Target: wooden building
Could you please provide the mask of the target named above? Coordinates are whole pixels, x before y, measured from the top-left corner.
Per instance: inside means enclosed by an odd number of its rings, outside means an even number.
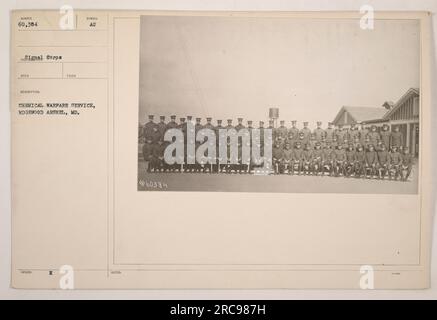
[[[378,126],[383,126],[381,125],[389,120],[382,119],[387,112],[387,109],[381,107],[377,108],[373,107],[361,107],[343,106],[337,114],[337,115],[333,121],[333,124],[336,126],[342,125],[347,128],[354,124],[360,123],[367,124],[374,124]]]

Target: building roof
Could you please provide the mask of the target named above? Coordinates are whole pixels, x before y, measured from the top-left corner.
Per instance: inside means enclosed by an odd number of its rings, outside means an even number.
[[[389,119],[391,115],[399,109],[405,101],[413,95],[414,96],[418,96],[420,95],[419,90],[419,88],[410,88],[394,105],[389,112],[388,112],[384,115],[384,119]]]
[[[338,113],[333,122],[336,123],[338,122],[344,112],[347,112],[350,117],[356,122],[364,122],[383,118],[387,111],[384,107],[361,107],[343,106]]]

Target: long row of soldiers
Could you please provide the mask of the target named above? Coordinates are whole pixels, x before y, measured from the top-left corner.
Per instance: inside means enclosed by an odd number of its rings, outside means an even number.
[[[317,129],[311,130],[308,126],[308,122],[303,122],[303,128],[298,129],[296,120],[291,122],[291,127],[287,128],[284,121],[280,121],[280,126],[275,128],[272,119],[267,128],[272,130],[274,144],[272,152],[272,173],[279,174],[329,175],[334,176],[380,178],[407,180],[412,170],[413,158],[406,147],[403,147],[403,135],[396,126],[391,132],[388,125],[384,125],[380,132],[375,125],[368,128],[361,124],[351,126],[351,128],[334,127],[332,123],[328,123],[328,128],[322,129],[322,122],[317,122]],[[180,128],[186,136],[187,122],[192,121],[192,117],[180,118],[180,122],[176,123],[176,116],[171,116],[171,122],[165,123],[165,116],[160,116],[160,122],[154,122],[154,115],[149,115],[149,121],[144,126],[139,128],[139,139],[145,143],[142,149],[143,158],[148,162],[148,171],[153,172],[211,172],[238,173],[249,172],[257,166],[233,165],[207,165],[199,164],[180,166],[165,164],[163,160],[164,151],[167,144],[164,140],[164,134],[168,129]],[[212,118],[207,117],[205,125],[201,124],[201,118],[196,118],[194,129],[196,131],[205,128],[211,129],[217,132],[221,129],[253,129],[253,122],[249,120],[245,126],[242,118],[238,118],[238,124],[234,126],[231,119],[227,119],[227,126],[222,126],[222,120],[217,120],[217,125],[212,125]],[[263,139],[264,122],[260,120],[258,128]]]

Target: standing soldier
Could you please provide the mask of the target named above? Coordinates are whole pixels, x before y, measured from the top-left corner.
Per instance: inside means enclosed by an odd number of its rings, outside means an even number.
[[[323,160],[323,151],[321,148],[321,143],[316,141],[312,156],[312,171],[314,175],[318,175],[322,172]]]
[[[313,156],[313,151],[308,143],[304,146],[304,150],[302,154],[302,166],[304,175],[310,175],[311,173],[312,164]]]
[[[359,131],[358,129],[360,140],[361,145],[365,146],[365,141],[367,134],[368,136],[368,131],[365,127],[363,123],[360,123],[359,126]]]
[[[165,146],[163,140],[159,139],[153,146],[153,157],[154,165],[153,170],[157,172],[164,172],[165,168],[164,155]]]
[[[281,120],[280,123],[280,128],[279,126],[276,130],[276,137],[282,138],[281,139],[283,142],[287,137],[288,130],[285,125],[285,121],[283,120]]]
[[[365,151],[362,145],[361,144],[356,147],[355,157],[354,176],[355,178],[359,178],[363,175],[364,171],[365,159]]]
[[[181,172],[182,172],[186,169],[187,157],[187,153],[185,152],[187,143],[187,126],[186,119],[183,117],[180,118],[180,124],[179,122],[178,129],[180,129],[182,131],[184,138],[184,162],[181,167]]]
[[[238,123],[236,127],[234,128],[238,131],[237,132],[240,130],[245,128],[245,126],[243,124],[243,118],[239,117],[241,118],[236,119],[238,120]]]
[[[157,125],[158,130],[160,135],[160,139],[163,139],[166,129],[167,126],[165,122],[165,116],[160,116],[160,121]]]
[[[204,126],[204,128],[212,130],[214,130],[214,127],[211,122],[212,120],[212,118],[211,117],[207,117],[206,119],[207,123]]]
[[[393,146],[390,155],[390,160],[389,177],[390,179],[394,179],[396,180],[399,174],[400,170],[400,166],[402,162],[402,156],[398,150],[399,149],[397,146]]]
[[[149,118],[149,122],[147,122],[144,126],[143,133],[143,137],[145,137],[146,141],[148,138],[152,138],[153,141],[153,137],[154,130],[152,130],[156,127],[156,123],[152,120],[154,120],[154,115],[149,115],[148,118]]]
[[[178,126],[178,124],[176,122],[176,115],[171,115],[170,119],[172,120],[167,124],[166,129],[167,130],[175,128],[179,127]]]
[[[368,135],[370,140],[370,143],[374,146],[376,146],[379,140],[380,140],[380,136],[375,125],[373,125],[372,124],[371,129]]]
[[[386,144],[382,144],[380,148],[377,152],[378,162],[377,168],[378,178],[383,180],[385,176],[388,172],[390,161],[390,155],[385,145]]]
[[[328,127],[325,131],[325,136],[326,142],[332,142],[334,138],[335,130],[333,127],[333,123],[331,122],[328,123]]]
[[[310,137],[308,144],[311,150],[313,150],[314,149],[317,142],[318,142],[316,138],[316,134],[311,132]]]
[[[317,121],[317,127],[314,131],[315,138],[317,142],[321,142],[322,138],[324,138],[325,134],[325,132],[321,127],[322,123],[321,121]]]
[[[378,161],[377,155],[373,144],[370,144],[366,153],[365,154],[365,170],[366,178],[372,178],[376,173],[376,169]]]
[[[275,174],[279,174],[282,173],[283,153],[282,147],[280,145],[278,141],[276,141],[272,150],[272,159],[273,169]]]
[[[324,149],[323,150],[323,175],[326,173],[328,173],[328,175],[332,175],[332,171],[335,158],[335,154],[332,145],[331,147],[331,143],[328,142]]]
[[[228,130],[234,129],[234,126],[232,124],[232,119],[228,119],[227,122],[227,126],[224,128]]]
[[[288,134],[289,140],[291,135],[292,140],[290,140],[291,145],[294,149],[294,144],[298,139],[299,129],[296,127],[297,121],[295,120],[292,121],[292,127],[288,130]]]
[[[394,129],[394,130],[391,135],[391,140],[390,147],[391,147],[395,146],[399,148],[399,147],[403,146],[403,136],[400,130],[399,126],[395,126]]]

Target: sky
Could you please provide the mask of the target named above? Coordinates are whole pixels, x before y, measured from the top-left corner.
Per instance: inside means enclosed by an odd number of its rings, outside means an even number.
[[[360,29],[358,20],[308,20],[284,18],[176,17],[142,16],[141,21],[140,57],[139,120],[144,123],[148,114],[182,117],[188,115],[204,118],[210,116],[215,120],[242,117],[246,120],[268,120],[269,107],[279,108],[279,118],[289,124],[291,120],[309,121],[312,127],[318,119],[325,124],[333,120],[342,106],[357,106],[380,107],[386,101],[396,101],[411,87],[419,87],[420,43],[419,22],[411,20],[376,20],[373,31]]]

